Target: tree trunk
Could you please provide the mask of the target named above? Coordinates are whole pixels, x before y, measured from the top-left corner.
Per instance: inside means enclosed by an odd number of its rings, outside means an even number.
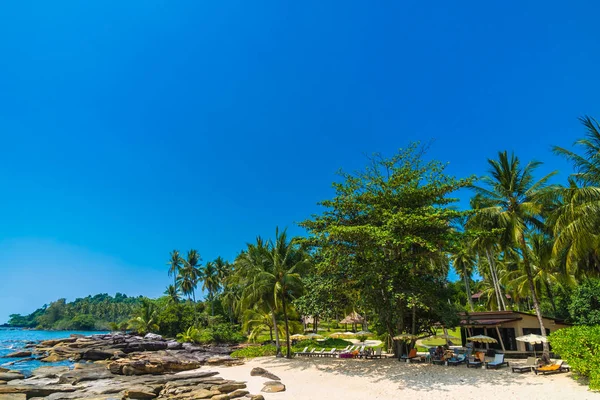
[[[270,340],[272,343],[273,339],[273,328],[271,327],[269,327]]]
[[[554,315],[554,317],[557,317],[557,311],[555,299],[549,284],[547,281],[544,281],[545,286],[548,296],[550,300]]]
[[[530,265],[529,258],[527,253],[528,249],[525,240],[524,236],[521,235],[520,242],[524,265],[530,290],[534,308],[539,322],[542,337],[546,338],[546,330],[544,325],[543,318],[537,296],[535,291],[535,287],[531,270]],[[549,345],[547,341],[543,343],[543,352],[542,359],[545,364],[549,363],[550,359],[549,350]]]
[[[504,300],[501,288],[497,277],[496,270],[496,266],[494,258],[490,248],[488,246],[486,249],[486,254],[488,261],[490,269],[490,273],[494,287],[494,292],[495,290],[497,304],[500,311],[504,311],[506,307],[505,308]]]
[[[289,334],[289,327],[287,313],[286,306],[285,295],[282,295],[281,297],[283,310],[285,326],[286,341],[287,353],[286,357],[289,359],[291,358],[291,350]]]
[[[474,308],[470,286],[470,276],[468,276],[466,266],[463,266],[463,275],[465,283],[465,288],[468,300],[468,303],[470,307],[471,312],[473,312]]]
[[[193,298],[194,316],[195,325],[197,325],[198,321],[197,314],[196,300],[195,295],[195,291],[192,291]]]
[[[271,313],[273,322],[273,329],[275,334],[276,348],[276,355],[281,358],[281,352],[279,334],[278,329],[277,322],[274,309],[271,309]]]

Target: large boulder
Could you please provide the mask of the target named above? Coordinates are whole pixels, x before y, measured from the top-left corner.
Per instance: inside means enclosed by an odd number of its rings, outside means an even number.
[[[9,354],[3,357],[10,358],[19,358],[30,357],[32,354],[32,352],[23,350],[24,351],[17,351]]]
[[[25,376],[19,372],[15,371],[11,371],[7,372],[4,372],[0,373],[0,380],[5,381],[17,380],[26,378],[25,377]]]
[[[84,351],[81,356],[81,359],[85,360],[94,361],[106,360],[112,358],[114,355],[114,351],[110,351],[101,349],[90,349]]]

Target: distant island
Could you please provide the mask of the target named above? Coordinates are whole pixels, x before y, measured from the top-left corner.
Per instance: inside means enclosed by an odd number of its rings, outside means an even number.
[[[141,297],[130,297],[121,293],[117,293],[114,297],[108,294],[99,294],[77,299],[68,303],[65,298],[59,299],[47,305],[42,306],[29,315],[11,314],[7,323],[1,326],[7,328],[19,328],[53,330],[107,330],[116,325],[122,324],[128,320],[141,301]]]

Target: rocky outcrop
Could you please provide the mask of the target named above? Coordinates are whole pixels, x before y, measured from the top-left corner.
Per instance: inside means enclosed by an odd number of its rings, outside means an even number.
[[[238,364],[242,361],[229,357],[231,350],[228,346],[202,346],[190,344],[183,344],[163,338],[159,335],[149,334],[144,337],[121,334],[111,335],[76,336],[66,339],[45,341],[30,347],[31,355],[45,361],[71,360],[75,362],[72,369],[62,366],[50,366],[38,368],[28,379],[18,372],[0,368],[0,389],[0,399],[59,400],[78,399],[97,400],[148,399],[177,399],[184,400],[201,399],[220,400],[242,398],[263,399],[260,395],[251,395],[246,389],[246,383],[226,380],[213,371],[200,368],[204,365],[223,365]],[[278,377],[263,375],[271,379]]]
[[[33,354],[32,353],[31,351],[18,351],[9,354],[3,357],[10,358],[20,358],[29,357]]]

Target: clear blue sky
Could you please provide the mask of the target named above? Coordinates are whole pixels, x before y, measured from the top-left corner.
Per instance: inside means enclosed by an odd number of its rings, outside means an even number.
[[[450,163],[449,171],[459,176],[485,173],[486,159],[502,149],[515,150],[521,158],[545,161],[544,171],[560,168],[563,180],[570,171],[568,165],[550,153],[551,144],[567,146],[583,133],[576,117],[585,114],[600,116],[598,2],[470,2],[370,2],[152,1],[77,2],[20,1],[3,4],[0,14],[0,199],[0,323],[12,312],[24,313],[59,297],[73,298],[100,292],[158,296],[169,282],[165,265],[170,250],[197,248],[206,261],[221,255],[229,259],[257,235],[270,236],[277,225],[302,233],[294,224],[319,210],[315,203],[331,195],[330,185],[337,169],[356,170],[365,164],[364,154],[375,152],[390,154],[412,140],[436,140],[430,155]]]

